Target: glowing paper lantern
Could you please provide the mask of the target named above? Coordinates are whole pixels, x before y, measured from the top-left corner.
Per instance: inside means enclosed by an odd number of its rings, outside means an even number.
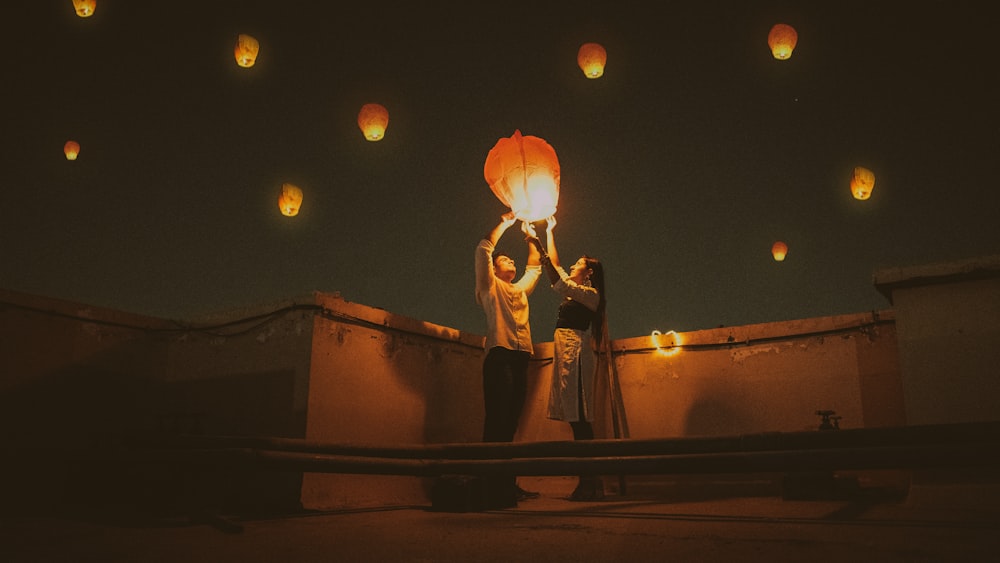
[[[866,200],[871,196],[875,183],[875,177],[872,171],[863,167],[855,167],[850,185],[851,191],[854,197],[859,200]]]
[[[773,257],[775,261],[783,261],[787,254],[788,248],[785,242],[780,241],[776,241],[772,246],[771,252]]]
[[[239,34],[237,42],[234,50],[235,54],[235,59],[240,67],[248,68],[254,66],[259,50],[259,43],[254,37],[244,34]]]
[[[297,215],[301,206],[303,199],[303,192],[298,186],[288,183],[283,183],[281,193],[278,199],[278,204],[282,214],[286,216],[293,216]]]
[[[94,12],[96,8],[96,0],[73,0],[73,4],[77,15],[82,18],[90,17]]]
[[[380,104],[370,103],[362,106],[358,116],[358,124],[363,133],[365,138],[370,141],[378,141],[383,138],[387,127],[389,118],[387,109]]]
[[[577,61],[579,66],[587,78],[594,79],[601,77],[603,75],[607,57],[606,52],[602,45],[595,43],[585,43],[580,48],[578,52]]]
[[[789,58],[792,54],[797,42],[797,33],[794,28],[786,24],[779,23],[773,26],[770,31],[768,37],[768,44],[774,57],[779,60],[784,60]]]
[[[484,176],[492,191],[501,202],[512,210],[518,219],[530,222],[538,221],[555,214],[559,198],[560,168],[555,150],[543,139],[533,136],[523,136],[517,129],[511,138],[501,138],[489,152],[484,167]]]
[[[64,148],[64,152],[66,159],[71,161],[76,160],[80,150],[80,145],[76,141],[70,140],[65,143]]]
[[[681,349],[681,344],[679,335],[673,330],[663,333],[658,330],[653,330],[651,334],[651,343],[657,354],[665,356],[670,356],[678,353]],[[667,343],[664,344],[665,339]]]

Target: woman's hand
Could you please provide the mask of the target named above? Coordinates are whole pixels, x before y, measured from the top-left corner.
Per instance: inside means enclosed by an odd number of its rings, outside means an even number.
[[[557,222],[554,216],[554,215],[547,217],[546,220],[546,230],[547,232],[551,232],[554,228],[556,226]]]

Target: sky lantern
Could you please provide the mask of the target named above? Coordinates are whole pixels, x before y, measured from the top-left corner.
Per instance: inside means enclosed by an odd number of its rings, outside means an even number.
[[[577,60],[579,66],[587,78],[594,79],[601,77],[603,75],[607,57],[606,52],[603,46],[597,43],[584,43],[578,51]]]
[[[358,124],[366,139],[370,141],[379,141],[384,137],[389,118],[387,109],[382,105],[375,103],[370,103],[362,106],[358,116]]]
[[[254,66],[259,50],[259,42],[252,36],[244,34],[239,34],[237,42],[234,50],[235,54],[235,59],[240,67],[248,68]]]
[[[779,262],[784,260],[787,254],[788,248],[785,242],[780,241],[776,241],[772,246],[771,250],[774,260]]]
[[[875,177],[872,171],[866,168],[860,166],[855,168],[850,185],[851,191],[855,199],[862,200],[867,200],[871,196],[875,183]]]
[[[66,159],[72,161],[76,160],[80,150],[80,145],[76,141],[70,140],[65,143],[64,148],[64,152]]]
[[[278,199],[278,204],[282,214],[291,217],[297,215],[301,206],[303,199],[303,191],[297,186],[290,183],[283,183],[281,193]]]
[[[96,8],[96,0],[73,0],[73,4],[77,15],[82,18],[90,17],[94,12]]]
[[[530,222],[538,221],[555,214],[559,198],[560,168],[555,150],[544,140],[535,136],[523,136],[517,129],[510,138],[501,138],[489,152],[484,167],[484,176],[492,191],[501,202],[512,210],[518,219]]]
[[[773,26],[770,31],[768,37],[768,44],[774,57],[779,60],[784,60],[789,58],[792,54],[797,42],[797,32],[792,26],[780,23]]]

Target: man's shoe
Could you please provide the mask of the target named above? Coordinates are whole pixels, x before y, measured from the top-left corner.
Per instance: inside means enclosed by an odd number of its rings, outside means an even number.
[[[516,486],[516,492],[517,500],[520,501],[539,498],[540,494],[538,492],[528,491],[523,489],[519,486]]]

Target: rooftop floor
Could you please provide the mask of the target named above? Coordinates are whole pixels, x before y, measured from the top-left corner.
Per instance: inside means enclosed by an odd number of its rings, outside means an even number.
[[[609,494],[603,502],[577,503],[565,499],[575,484],[571,478],[522,478],[523,487],[541,491],[541,498],[521,502],[515,509],[463,513],[433,511],[430,506],[391,506],[289,515],[232,518],[213,523],[186,519],[142,521],[74,516],[8,516],[3,519],[0,552],[8,563],[47,561],[156,562],[199,561],[255,563],[329,561],[484,562],[542,561],[546,563],[594,561],[835,562],[995,561],[1000,548],[1000,509],[988,499],[997,499],[994,489],[985,495],[977,487],[955,486],[911,487],[906,498],[854,500],[785,500],[779,496],[742,496],[676,500],[631,491],[626,495]]]

